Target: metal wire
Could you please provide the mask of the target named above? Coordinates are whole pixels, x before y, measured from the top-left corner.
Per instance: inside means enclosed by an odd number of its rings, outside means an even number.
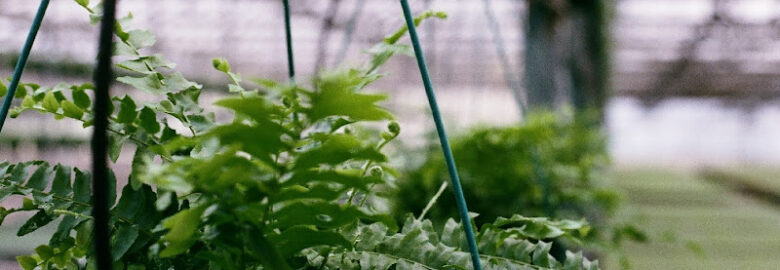
[[[1,132],[17,89],[31,50],[49,4],[50,0],[42,0],[35,16],[26,40],[20,56],[15,67],[14,73],[0,111],[0,132]]]
[[[287,52],[288,64],[288,74],[291,81],[294,81],[295,73],[294,63],[292,39],[291,30],[290,13],[289,0],[283,0],[285,21],[285,28]]]
[[[96,257],[97,269],[102,270],[110,270],[112,266],[109,220],[109,202],[108,195],[109,191],[108,178],[107,149],[108,141],[107,132],[109,112],[110,92],[110,85],[113,78],[112,67],[112,44],[114,32],[116,7],[116,0],[103,0],[103,15],[100,30],[97,67],[94,75],[95,87],[94,110],[94,130],[91,143],[93,170],[93,209],[92,214],[94,218],[94,244]]]
[[[504,41],[501,35],[500,27],[494,15],[490,0],[483,0],[483,7],[486,19],[495,44],[495,48],[502,71],[505,82],[512,91],[515,97],[515,99],[522,116],[525,114],[527,105],[527,99],[519,81],[515,76],[510,64],[508,54],[504,44]]]
[[[357,22],[365,6],[366,0],[358,0],[346,24],[344,32],[345,32],[342,40],[340,49],[333,63],[334,66],[337,66],[341,64],[345,58],[353,37]]]
[[[448,170],[461,220],[470,252],[474,270],[482,270],[479,256],[478,249],[465,200],[456,166],[437,103],[434,91],[418,36],[416,30],[415,24],[407,0],[400,0],[417,61],[430,107],[442,148]]]

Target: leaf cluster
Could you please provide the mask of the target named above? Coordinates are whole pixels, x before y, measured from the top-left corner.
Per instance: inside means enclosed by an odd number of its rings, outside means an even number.
[[[594,229],[587,244],[600,248],[617,248],[623,239],[645,240],[645,235],[632,224],[618,224],[611,219],[620,203],[618,192],[606,186],[600,178],[609,161],[604,137],[598,127],[586,114],[575,117],[569,117],[553,112],[532,112],[521,125],[506,127],[479,127],[453,138],[452,146],[461,177],[461,181],[470,210],[480,213],[476,220],[477,224],[489,222],[499,217],[517,213],[528,216],[546,216],[554,218],[586,219],[593,224]],[[408,212],[419,213],[426,207],[425,200],[437,192],[438,186],[449,178],[437,144],[432,144],[422,155],[422,162],[408,167],[393,193],[394,214],[397,218]],[[451,204],[439,204],[427,214],[439,224],[457,212],[456,206]],[[441,201],[450,201],[454,199],[451,194],[443,194]]]

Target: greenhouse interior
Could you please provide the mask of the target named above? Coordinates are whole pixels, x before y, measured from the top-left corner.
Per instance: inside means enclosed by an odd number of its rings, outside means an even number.
[[[780,0],[157,0],[1,0],[0,5],[0,178],[0,269],[739,269],[780,269],[780,81]]]

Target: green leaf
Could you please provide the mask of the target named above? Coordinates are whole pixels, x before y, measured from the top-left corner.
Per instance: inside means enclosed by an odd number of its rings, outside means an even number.
[[[274,197],[275,201],[281,202],[291,200],[320,199],[328,201],[336,200],[349,189],[345,187],[339,188],[335,188],[325,185],[315,185],[309,188],[299,185],[293,185],[283,189]]]
[[[15,93],[14,96],[14,98],[22,98],[26,96],[27,96],[27,85],[22,83],[19,83]]]
[[[14,194],[15,190],[10,188],[0,188],[0,201],[3,201],[9,197]],[[2,221],[5,216],[4,209],[5,208],[0,207],[0,225],[2,225]]]
[[[134,17],[132,13],[131,12],[126,15],[126,16],[118,18],[117,17],[116,23],[117,23],[119,28],[123,29],[127,29],[132,21]]]
[[[107,198],[109,204],[109,208],[113,207],[116,202],[116,188],[117,182],[116,177],[113,171],[109,169],[107,178],[106,177],[108,191]]]
[[[368,186],[375,184],[381,183],[383,179],[376,177],[365,177],[362,170],[329,170],[314,169],[310,170],[296,170],[288,180],[282,183],[282,186],[300,185],[302,186],[325,185],[332,186],[335,184],[339,184],[343,187],[348,188],[354,188],[363,190],[367,190]]]
[[[21,106],[24,108],[31,108],[35,106],[37,104],[32,96],[25,96],[25,97],[22,102]]]
[[[583,257],[582,252],[572,253],[573,252],[567,250],[566,253],[566,259],[564,263],[563,269],[566,270],[578,270],[582,269],[582,267]]]
[[[77,106],[83,109],[87,109],[91,106],[91,102],[90,98],[82,88],[77,88],[72,91],[72,95],[73,101]]]
[[[75,0],[76,2],[76,3],[85,8],[89,8],[88,7],[90,0]]]
[[[215,155],[210,159],[203,162],[191,169],[187,169],[186,172],[178,171],[171,175],[167,175],[163,177],[153,177],[156,185],[161,188],[178,192],[187,193],[191,192],[192,186],[189,182],[196,184],[198,188],[212,192],[221,192],[221,191],[239,184],[245,187],[255,187],[261,190],[267,190],[263,183],[254,178],[258,172],[257,163],[252,162],[244,157],[236,155],[236,147],[228,151]],[[186,177],[180,177],[183,173]]]
[[[182,253],[188,250],[191,245],[195,243],[198,239],[195,234],[200,224],[200,217],[205,209],[202,205],[201,207],[193,208],[181,211],[163,221],[163,227],[169,230],[161,239],[169,244],[160,252],[160,256],[164,258],[174,256]]]
[[[360,219],[378,221],[383,223],[392,228],[396,227],[395,221],[388,216],[368,213],[354,206],[340,205],[324,201],[315,200],[313,201],[301,201],[292,203],[279,209],[275,214],[277,221],[273,223],[274,227],[283,230],[298,225],[312,225],[324,229],[336,228],[356,221]]]
[[[155,202],[155,206],[158,211],[163,211],[169,208],[172,204],[172,202],[176,200],[175,195],[175,193],[171,192],[164,192],[159,194],[162,194],[160,195],[159,195],[157,201]]]
[[[61,102],[61,103],[63,110],[63,114],[68,117],[75,119],[80,119],[82,118],[84,113],[82,109],[75,104],[67,100],[65,100]]]
[[[447,14],[443,12],[427,11],[419,15],[414,18],[414,22],[415,26],[419,26],[421,22],[425,20],[432,17],[443,19],[447,18]],[[384,42],[388,44],[393,44],[397,42],[400,38],[404,36],[407,31],[407,26],[405,25],[393,34],[384,38]]]
[[[267,163],[272,164],[271,154],[277,153],[282,149],[284,149],[285,145],[280,138],[283,133],[283,129],[277,124],[271,124],[268,126],[249,126],[238,123],[234,123],[229,125],[215,127],[210,130],[206,136],[213,136],[219,138],[222,144],[227,145],[240,145],[242,150]]]
[[[370,64],[365,68],[369,71],[373,71],[386,63],[390,58],[396,54],[400,54],[413,55],[413,50],[411,46],[404,44],[390,44],[383,42],[381,42],[370,48],[367,52],[371,54],[372,56]]]
[[[118,217],[128,220],[133,220],[139,212],[143,210],[139,205],[139,202],[144,202],[144,196],[143,192],[140,187],[137,189],[133,189],[131,185],[127,185],[122,189],[122,193],[118,203],[116,205],[112,211],[112,213]]]
[[[132,77],[128,76],[117,78],[117,80],[138,89],[154,95],[160,95],[172,92],[176,92],[192,88],[198,89],[202,88],[202,86],[186,79],[179,73],[169,74],[164,76],[161,73],[155,72],[142,77]]]
[[[134,226],[123,225],[119,227],[119,228],[114,234],[111,241],[113,246],[112,255],[113,259],[115,262],[120,260],[130,248],[134,243],[138,237],[139,233],[138,229]]]
[[[52,216],[48,215],[44,210],[40,210],[23,224],[18,231],[16,236],[23,236],[37,230],[41,227],[45,226],[53,220]]]
[[[12,166],[8,161],[3,161],[1,162],[0,163],[0,179],[4,178],[6,174],[7,174],[9,169],[11,169],[11,165]]]
[[[357,228],[343,231],[347,239],[355,239],[356,245],[351,249],[344,249],[339,247],[315,249],[307,249],[302,251],[310,266],[325,269],[388,269],[392,267],[407,269],[469,269],[471,262],[461,225],[450,219],[442,230],[436,231],[430,220],[418,220],[409,215],[401,231],[395,234],[383,224],[377,223],[366,225],[356,223]],[[501,269],[563,269],[564,265],[549,254],[551,244],[536,240],[530,241],[516,234],[494,227],[476,233],[484,269],[496,270]],[[597,262],[591,262],[579,254],[566,252],[565,266],[574,269],[598,269]]]
[[[126,95],[120,102],[120,109],[116,120],[120,123],[131,123],[136,120],[137,114],[136,109],[137,109],[136,105],[133,99]]]
[[[121,135],[114,133],[109,133],[109,145],[108,143],[109,151],[109,157],[112,162],[116,163],[121,153],[122,148],[127,141],[131,137],[128,135]]]
[[[147,270],[147,269],[144,265],[138,264],[132,264],[134,265],[129,265],[126,270]]]
[[[45,261],[54,256],[54,252],[52,248],[47,245],[41,245],[35,248],[35,252],[41,257],[41,259]]]
[[[212,66],[217,70],[225,73],[230,72],[231,69],[229,64],[227,60],[223,58],[214,58],[212,61]]]
[[[148,150],[144,148],[138,147],[134,153],[133,160],[131,165],[130,180],[130,185],[133,189],[137,190],[146,180],[141,178],[148,174],[149,166],[153,166],[152,161],[153,157]]]
[[[33,199],[26,197],[24,197],[23,199],[22,208],[20,209],[27,210],[32,210],[36,209],[35,201]]]
[[[0,97],[5,96],[7,92],[7,87],[2,81],[1,79],[0,82]]]
[[[319,90],[308,94],[311,99],[311,108],[308,113],[313,122],[331,116],[347,116],[355,120],[375,121],[379,120],[392,119],[392,115],[386,110],[376,105],[376,103],[386,99],[386,96],[374,94],[363,94],[355,92],[361,87],[373,79],[364,77],[360,71],[353,70],[325,73],[315,81],[315,86]]]
[[[331,127],[330,128],[330,133],[336,132],[336,131],[342,127],[355,123],[355,121],[353,120],[347,119],[349,118],[340,117],[330,123]]]
[[[293,270],[279,253],[269,240],[264,235],[264,234],[253,229],[249,229],[249,237],[245,238],[245,242],[249,249],[255,251],[250,254],[254,257],[258,258],[265,268],[279,270]]]
[[[137,50],[128,45],[123,42],[114,42],[113,45],[113,55],[120,56],[126,56],[135,57],[139,56],[139,54]]]
[[[71,171],[70,167],[63,165],[55,165],[55,175],[54,179],[52,183],[51,192],[54,194],[65,197],[69,195],[72,191],[71,186]]]
[[[45,109],[50,112],[56,113],[60,107],[60,103],[58,102],[53,93],[54,92],[47,92],[43,100],[42,107]]]
[[[177,137],[178,135],[175,130],[169,127],[167,123],[166,123],[164,128],[160,137],[160,141],[162,142],[166,142],[172,139]]]
[[[11,174],[9,178],[10,181],[19,184],[23,184],[26,179],[30,169],[30,167],[35,163],[31,162],[23,162],[25,163],[20,163],[16,164],[11,172]]]
[[[157,41],[154,36],[150,31],[146,30],[132,30],[127,32],[128,36],[126,40],[129,44],[133,46],[134,48],[139,49],[151,46]]]
[[[175,64],[171,63],[162,57],[164,56],[157,54],[149,56],[145,56],[130,60],[128,60],[118,63],[117,66],[132,71],[144,74],[150,74],[154,73],[156,69],[161,67],[170,68],[174,68]]]
[[[76,236],[75,238],[76,246],[81,248],[85,251],[89,250],[91,246],[93,231],[94,224],[92,220],[88,220],[76,226],[75,231],[76,229]]]
[[[198,84],[194,82],[190,81],[183,77],[181,73],[176,72],[171,74],[166,75],[163,81],[167,87],[167,92],[177,92],[186,90],[195,89],[199,90],[202,89],[202,85]],[[197,102],[197,99],[194,100]]]
[[[33,270],[38,264],[38,263],[33,257],[29,256],[17,256],[16,258],[23,270]]]
[[[42,163],[44,164],[39,165],[35,172],[31,176],[26,184],[27,187],[39,190],[44,190],[48,186],[51,176],[52,170],[47,163]]]
[[[198,114],[186,115],[190,125],[196,133],[200,133],[208,130],[214,126],[214,117],[215,117],[213,113],[208,113],[204,115]]]
[[[91,176],[89,172],[82,171],[78,169],[74,169],[76,173],[74,182],[73,187],[73,199],[78,202],[84,202],[89,203],[91,195],[90,188],[90,182]]]
[[[5,208],[1,207],[0,208],[0,224],[1,226],[5,218],[6,217],[8,216],[8,212]],[[4,199],[2,194],[1,196],[0,194],[0,201],[2,201]],[[3,191],[0,191],[0,193],[3,193]]]
[[[322,231],[309,226],[294,226],[284,231],[280,234],[273,234],[268,238],[276,247],[278,251],[283,258],[288,258],[293,255],[304,249],[322,245],[331,246],[337,246],[347,248],[351,248],[351,243],[340,234],[333,231]]]
[[[67,99],[63,93],[61,92],[65,90],[69,87],[67,84],[63,83],[59,83],[53,88],[53,92],[52,90],[54,96],[58,102],[61,102]],[[38,91],[43,88],[38,88],[40,89],[35,91]]]
[[[201,91],[200,85],[191,85],[183,90],[173,93],[167,93],[168,100],[160,102],[160,106],[163,107],[163,111],[167,113],[200,113],[204,110],[199,106],[199,98]],[[179,117],[179,116],[173,115]]]
[[[248,117],[262,126],[269,126],[274,124],[271,120],[271,115],[274,112],[264,97],[249,97],[247,98],[228,98],[220,100],[214,104],[222,107],[230,109],[237,113]]]
[[[135,88],[146,92],[155,95],[159,95],[164,94],[168,92],[167,88],[162,84],[162,82],[156,73],[150,74],[142,77],[134,77],[126,76],[117,78],[117,81],[127,84]]]
[[[139,118],[141,127],[151,134],[156,134],[160,129],[160,125],[156,118],[156,114],[151,108],[144,106],[140,113]]]
[[[380,162],[386,161],[386,157],[372,146],[366,145],[360,140],[353,136],[345,134],[333,134],[324,141],[321,146],[305,152],[301,153],[295,164],[295,169],[306,169],[315,167],[321,164],[337,165],[349,160],[370,160]]]
[[[85,219],[81,218],[76,218],[78,217],[67,215],[69,216],[64,216],[60,223],[58,224],[56,232],[52,236],[48,244],[56,248],[61,248],[61,246],[72,245],[71,240],[72,242],[71,233],[72,229],[77,225]]]
[[[588,231],[589,227],[586,221],[574,221],[570,220],[552,221],[546,218],[529,218],[518,215],[514,215],[509,218],[500,217],[490,226],[494,226],[502,228],[515,227],[513,228],[521,228],[512,232],[520,233],[525,237],[529,237],[533,239],[551,239],[566,235],[577,237],[584,237]]]

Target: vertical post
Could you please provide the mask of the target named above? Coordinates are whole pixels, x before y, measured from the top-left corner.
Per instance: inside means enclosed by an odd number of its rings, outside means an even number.
[[[11,81],[0,111],[0,130],[1,132],[6,119],[17,88],[18,86],[32,47],[35,39],[39,30],[46,11],[50,1],[48,0],[41,0],[39,7],[35,16],[23,48],[16,65]]]
[[[432,113],[448,169],[462,225],[465,233],[471,256],[474,270],[478,270],[482,269],[475,237],[459,178],[456,166],[443,123],[436,99],[434,91],[418,36],[416,30],[415,24],[407,0],[400,0],[409,33],[415,53],[426,93]]]
[[[349,46],[352,41],[352,37],[354,33],[356,26],[358,20],[362,11],[367,0],[358,0],[346,24],[344,32],[345,32],[341,43],[341,47],[333,63],[334,66],[337,66],[341,64],[346,56]]]
[[[574,38],[569,63],[572,85],[572,100],[575,107],[581,112],[591,112],[596,114],[598,123],[603,122],[603,110],[608,96],[609,60],[609,55],[607,43],[607,29],[608,19],[605,13],[606,5],[603,0],[580,0],[571,2],[571,19],[573,24],[572,34]]]
[[[493,40],[495,44],[496,52],[502,71],[505,82],[513,93],[515,98],[515,101],[519,109],[521,119],[525,116],[527,104],[526,97],[519,82],[513,74],[511,66],[508,59],[509,57],[505,47],[498,21],[496,19],[492,9],[490,0],[483,0],[483,7],[486,19],[487,19],[488,27],[493,37]]]
[[[107,133],[110,96],[110,85],[113,78],[112,67],[113,37],[115,24],[116,0],[103,0],[103,16],[101,20],[97,65],[94,76],[95,86],[94,117],[94,130],[91,143],[93,168],[93,210],[92,214],[94,218],[94,244],[98,270],[110,270],[112,266],[112,261],[110,241],[109,221],[108,182],[107,146],[108,142]]]
[[[555,34],[554,24],[557,16],[549,5],[548,1],[538,0],[529,0],[527,5],[528,7],[528,25],[526,30],[525,71],[525,77],[527,96],[528,109],[532,110],[540,107],[545,108],[553,108],[558,87],[555,82],[557,57],[555,53],[555,42],[554,38]]]
[[[330,37],[333,30],[334,25],[334,21],[341,3],[341,0],[330,0],[330,1],[324,15],[317,42],[318,46],[315,61],[314,71],[316,73],[320,72],[323,67],[325,67],[326,59],[328,54],[328,50],[330,42]]]
[[[295,72],[294,64],[293,51],[291,31],[290,13],[289,0],[283,0],[284,10],[285,23],[286,45],[287,49],[288,69],[288,75],[290,80],[294,82]]]

